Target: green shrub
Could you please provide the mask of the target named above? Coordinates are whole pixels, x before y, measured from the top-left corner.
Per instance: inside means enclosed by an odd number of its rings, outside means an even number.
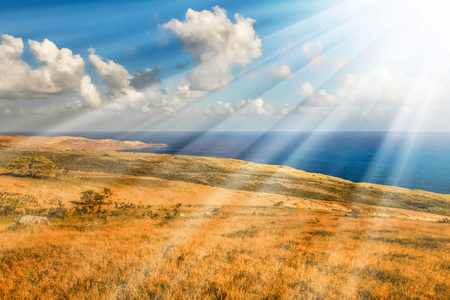
[[[87,190],[81,192],[82,196],[81,195],[80,201],[70,201],[77,206],[75,210],[79,213],[91,213],[95,211],[101,212],[101,205],[105,205],[105,204],[109,205],[110,203],[104,201],[105,199],[110,197],[112,193],[109,188],[104,188],[103,194],[98,193],[93,190]]]
[[[55,168],[55,164],[50,160],[44,157],[24,156],[17,158],[6,166],[6,169],[12,172],[12,174],[19,176],[26,177],[40,178],[49,176]]]

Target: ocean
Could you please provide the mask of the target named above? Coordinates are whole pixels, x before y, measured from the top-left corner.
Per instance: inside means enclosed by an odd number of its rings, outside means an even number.
[[[136,152],[141,152],[199,156],[230,158],[266,164],[284,165],[309,172],[320,173],[338,177],[356,182],[368,182],[450,194],[450,133],[421,133],[417,134],[405,133],[367,132],[69,132],[46,132],[38,135],[55,136],[61,135],[78,136],[95,139],[106,138],[121,140],[135,140],[150,143],[166,143],[170,148],[132,150]],[[37,133],[14,133],[24,135],[33,135]]]

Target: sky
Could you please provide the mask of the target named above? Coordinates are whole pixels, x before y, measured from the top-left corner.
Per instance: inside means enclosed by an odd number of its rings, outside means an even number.
[[[446,14],[450,7],[445,0],[322,0],[238,1],[234,0],[162,1],[38,1],[2,0],[0,7],[0,131],[296,131],[448,131],[450,127],[450,67],[450,23]]]

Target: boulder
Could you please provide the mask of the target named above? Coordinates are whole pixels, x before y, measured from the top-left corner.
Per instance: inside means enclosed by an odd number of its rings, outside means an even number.
[[[35,225],[33,224],[47,225],[45,226],[49,225],[49,221],[48,218],[39,216],[35,216],[28,215],[21,217],[19,221],[20,224],[30,224]]]
[[[350,211],[346,212],[345,217],[349,217],[358,218],[360,217],[360,212],[354,209],[353,209]]]

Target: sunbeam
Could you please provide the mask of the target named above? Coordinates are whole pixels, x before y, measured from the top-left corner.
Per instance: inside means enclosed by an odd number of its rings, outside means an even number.
[[[0,2],[0,299],[399,299],[448,299],[449,282],[450,150],[449,138],[450,22],[446,16],[450,5],[443,0],[347,0],[213,1],[209,0],[53,1],[38,2],[26,0]]]

